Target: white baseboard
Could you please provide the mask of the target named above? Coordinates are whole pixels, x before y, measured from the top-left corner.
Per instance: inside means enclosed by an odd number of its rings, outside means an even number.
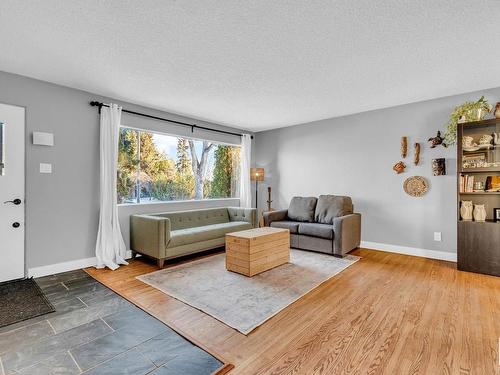
[[[37,267],[32,268],[28,269],[28,277],[41,277],[69,271],[95,266],[97,262],[96,257],[81,259],[70,261],[49,265]],[[131,252],[127,250],[126,259],[131,258]]]
[[[428,258],[448,261],[457,262],[457,255],[455,251],[455,253],[433,250],[417,248],[395,245],[387,244],[365,241],[361,241],[360,247],[370,249],[402,254]]]
[[[401,254],[428,258],[456,262],[457,260],[457,254],[455,253],[432,250],[380,243],[365,241],[361,241],[360,247],[370,249]],[[96,264],[96,257],[88,258],[37,267],[28,269],[28,277],[41,277],[74,270],[95,266]],[[126,257],[127,259],[131,258],[131,252],[127,251]]]

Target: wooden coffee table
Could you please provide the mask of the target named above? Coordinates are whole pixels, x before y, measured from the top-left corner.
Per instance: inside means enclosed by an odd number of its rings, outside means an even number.
[[[285,229],[268,227],[264,227],[225,234],[226,248],[226,269],[250,277],[278,266],[289,262],[290,258],[290,239],[289,230]]]

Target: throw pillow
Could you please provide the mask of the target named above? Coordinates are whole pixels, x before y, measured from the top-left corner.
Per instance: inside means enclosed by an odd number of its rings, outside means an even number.
[[[319,223],[326,224],[333,224],[334,218],[350,214],[353,212],[352,201],[350,197],[343,196],[325,195],[320,195],[316,206],[315,215],[315,221]]]
[[[316,197],[293,197],[290,204],[288,211],[288,218],[295,221],[306,222],[314,222],[314,215],[317,199]]]

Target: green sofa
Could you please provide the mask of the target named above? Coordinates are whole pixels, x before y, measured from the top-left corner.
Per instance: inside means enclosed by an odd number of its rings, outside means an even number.
[[[225,234],[238,231],[254,228],[256,224],[256,210],[252,208],[227,207],[184,211],[135,215],[130,215],[130,243],[133,257],[138,253],[156,259],[160,268],[162,268],[165,260],[220,247],[225,245]]]

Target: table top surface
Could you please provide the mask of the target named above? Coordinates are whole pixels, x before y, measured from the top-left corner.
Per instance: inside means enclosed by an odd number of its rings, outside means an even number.
[[[260,227],[262,228],[257,228],[229,233],[226,234],[226,236],[238,237],[243,238],[254,238],[264,236],[271,235],[279,233],[284,233],[284,232],[288,233],[289,231],[288,229],[269,227]]]

